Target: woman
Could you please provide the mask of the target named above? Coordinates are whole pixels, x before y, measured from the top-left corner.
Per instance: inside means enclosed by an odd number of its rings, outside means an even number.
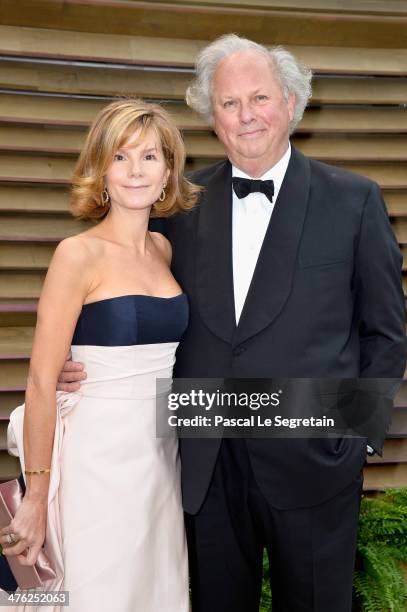
[[[165,216],[194,206],[199,189],[183,178],[185,154],[181,136],[165,111],[159,106],[129,99],[114,102],[100,112],[92,126],[74,172],[72,204],[74,215],[99,222],[89,230],[60,242],[49,267],[40,300],[26,392],[24,439],[22,443],[22,407],[11,416],[12,437],[26,475],[27,492],[11,524],[3,530],[0,539],[6,556],[19,555],[22,563],[33,565],[45,540],[45,551],[58,572],[58,579],[43,586],[46,590],[69,590],[71,612],[107,611],[134,612],[162,611],[181,612],[188,610],[188,578],[176,438],[158,439],[155,433],[156,378],[170,378],[177,344],[188,322],[188,301],[170,271],[171,246],[161,234],[148,232],[149,215]],[[79,393],[58,393],[55,401],[56,381],[70,347],[74,358],[85,363],[88,376]]]

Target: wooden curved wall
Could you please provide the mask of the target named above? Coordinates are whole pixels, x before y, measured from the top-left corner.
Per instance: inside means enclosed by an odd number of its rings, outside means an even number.
[[[17,462],[6,453],[6,430],[10,409],[22,402],[39,292],[48,262],[59,239],[81,230],[85,225],[69,217],[66,187],[87,127],[97,111],[116,95],[135,95],[166,102],[184,133],[188,151],[188,168],[200,167],[222,156],[222,149],[208,126],[187,108],[183,100],[196,52],[217,35],[233,31],[267,44],[285,44],[315,71],[314,96],[293,141],[306,155],[345,167],[377,180],[383,190],[393,225],[404,254],[407,249],[407,11],[405,0],[370,1],[368,11],[363,0],[342,3],[335,0],[222,0],[179,0],[171,3],[112,0],[18,0],[0,0],[0,479],[10,478],[18,472]],[[365,471],[365,489],[372,490],[407,484],[407,383],[397,397],[397,407],[383,458],[374,457]]]

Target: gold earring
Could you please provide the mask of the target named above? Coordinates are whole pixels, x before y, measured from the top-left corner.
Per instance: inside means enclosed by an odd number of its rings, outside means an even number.
[[[109,203],[110,197],[106,187],[105,187],[101,195],[101,206],[105,206]]]
[[[165,200],[166,196],[165,187],[167,185],[164,185],[162,189],[162,191],[159,198],[158,198],[160,202],[163,202]]]

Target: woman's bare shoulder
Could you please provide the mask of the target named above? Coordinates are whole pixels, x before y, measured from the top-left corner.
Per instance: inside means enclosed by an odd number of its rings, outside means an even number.
[[[172,254],[172,247],[170,241],[162,234],[158,232],[153,232],[149,231],[150,235],[156,247],[160,252],[163,257],[167,260],[168,264],[172,263],[171,262]]]
[[[71,263],[77,262],[79,264],[89,263],[101,254],[104,248],[103,241],[95,235],[87,232],[84,232],[79,234],[65,238],[59,243],[55,252],[55,255],[66,259]]]

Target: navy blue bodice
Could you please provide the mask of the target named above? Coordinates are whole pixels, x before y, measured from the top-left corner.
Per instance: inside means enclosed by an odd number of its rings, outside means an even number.
[[[142,344],[151,344],[173,342],[178,342],[187,326],[188,320],[188,302],[186,294],[183,293],[171,298],[165,298],[142,295],[130,295],[115,297],[97,301],[84,305],[77,322],[72,341],[72,345],[116,346],[128,346]]]

